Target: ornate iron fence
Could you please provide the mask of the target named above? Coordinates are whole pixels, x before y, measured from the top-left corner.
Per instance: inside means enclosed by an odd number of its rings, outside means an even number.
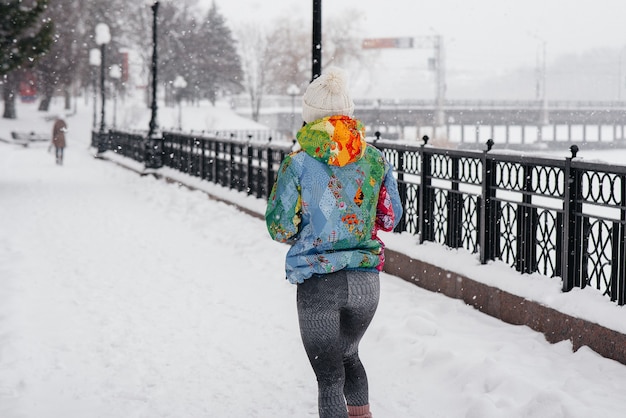
[[[163,132],[163,161],[164,165],[238,191],[244,191],[259,198],[267,198],[273,184],[276,172],[283,158],[290,150],[291,144],[285,142],[272,144],[271,140],[261,141],[254,141],[251,136],[246,140],[239,139],[235,136],[222,139]]]
[[[626,301],[626,167],[590,163],[574,160],[578,147],[572,147],[572,157],[563,160],[493,153],[490,142],[485,152],[435,149],[427,146],[409,147],[387,143],[379,146],[397,170],[399,188],[406,213],[397,230],[418,234],[420,241],[432,241],[454,248],[463,248],[479,254],[482,263],[492,260],[501,260],[523,273],[539,273],[552,277],[562,277],[564,292],[576,287],[592,286],[622,306]]]
[[[491,150],[493,142],[488,140],[486,151],[440,149],[428,146],[426,136],[423,146],[412,146],[386,141],[373,141],[395,168],[401,197],[405,212],[396,230],[418,234],[420,242],[431,241],[454,248],[463,248],[479,255],[480,261],[501,260],[522,273],[539,273],[552,277],[561,277],[563,291],[591,286],[622,306],[626,303],[626,167],[589,163],[574,159],[578,148],[572,145],[572,157],[561,159],[542,158],[498,153]],[[162,154],[164,165],[197,177],[262,198],[268,197],[281,161],[290,150],[292,144],[246,139],[207,137],[164,132]],[[108,149],[139,161],[144,159],[144,136],[109,131],[107,135],[94,133],[93,141],[104,140]]]

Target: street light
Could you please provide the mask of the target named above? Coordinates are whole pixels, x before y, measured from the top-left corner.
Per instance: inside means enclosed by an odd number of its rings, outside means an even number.
[[[157,127],[157,65],[158,61],[157,54],[157,18],[159,5],[159,1],[153,1],[149,0],[144,3],[151,6],[153,17],[152,39],[153,47],[151,70],[152,86],[151,117],[149,124],[149,130],[147,139],[145,163],[145,168],[159,168],[163,166],[162,151],[162,144],[156,133]]]
[[[177,75],[173,83],[173,86],[176,90],[176,97],[178,104],[178,129],[182,131],[182,113],[181,106],[182,92],[184,88],[186,88],[187,84],[186,80],[181,76]]]
[[[93,120],[92,127],[95,131],[97,120],[97,88],[96,77],[92,70],[93,92]],[[89,51],[89,64],[95,69],[101,66],[101,58],[100,49],[94,48]]]
[[[105,23],[98,23],[95,28],[96,34],[96,44],[100,46],[101,56],[101,63],[100,88],[102,101],[101,108],[101,121],[99,133],[103,134],[105,130],[105,57],[105,47],[111,41],[111,37],[108,25]],[[98,142],[98,154],[107,151],[103,139],[103,135],[100,135],[100,138]]]
[[[291,96],[291,131],[292,135],[294,134],[295,126],[294,128],[295,120],[295,98],[300,92],[300,90],[297,85],[293,84],[292,84],[288,86],[287,90],[287,94]]]
[[[98,23],[96,26],[96,44],[100,46],[100,55],[101,59],[100,65],[101,69],[100,84],[100,88],[102,101],[101,116],[100,133],[104,132],[105,126],[105,89],[104,85],[105,81],[105,49],[106,45],[111,41],[111,37],[108,25],[105,23]]]
[[[322,61],[322,0],[313,0],[313,12],[312,45],[312,81],[321,75]]]
[[[120,65],[112,65],[110,68],[109,75],[112,80],[113,85],[113,89],[112,93],[114,102],[113,113],[113,128],[117,127],[116,126],[117,101],[117,92],[119,87],[118,83],[122,75],[122,71]]]

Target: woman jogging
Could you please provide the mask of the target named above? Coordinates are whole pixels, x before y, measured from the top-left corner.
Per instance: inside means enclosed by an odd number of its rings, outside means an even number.
[[[287,156],[282,163],[269,199],[265,217],[269,232],[273,239],[291,244],[286,257],[286,274],[289,281],[297,285],[297,305],[302,341],[318,382],[318,408],[320,418],[370,417],[367,375],[358,355],[358,346],[376,311],[380,294],[379,275],[384,263],[383,243],[377,236],[377,230],[391,231],[403,213],[392,168],[379,150],[365,142],[365,131],[361,122],[353,118],[354,104],[347,90],[344,71],[333,67],[313,81],[303,95],[302,114],[305,124],[296,137],[301,149]]]

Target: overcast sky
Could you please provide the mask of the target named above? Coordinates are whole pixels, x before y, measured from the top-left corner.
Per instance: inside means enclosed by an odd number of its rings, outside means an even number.
[[[352,9],[364,10],[365,19],[364,37],[392,37],[409,36],[416,37],[438,33],[444,37],[448,69],[483,70],[507,69],[521,65],[535,67],[542,40],[546,42],[548,62],[561,53],[573,53],[598,47],[619,48],[626,45],[626,0],[430,0],[322,0],[322,9],[325,17]],[[233,28],[241,22],[269,22],[278,18],[301,18],[308,24],[312,16],[312,0],[200,0],[208,5],[214,1]]]

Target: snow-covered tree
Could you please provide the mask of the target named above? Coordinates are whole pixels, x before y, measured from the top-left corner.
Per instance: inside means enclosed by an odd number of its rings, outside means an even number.
[[[202,50],[196,52],[197,66],[197,78],[198,87],[213,104],[220,94],[236,93],[242,90],[243,75],[241,61],[234,38],[230,29],[226,24],[224,17],[219,11],[215,3],[213,3],[198,33],[199,37],[197,45],[202,45]]]
[[[310,82],[311,72],[311,32],[310,25],[302,21],[291,19],[280,19],[272,22],[269,29],[262,28],[255,24],[244,24],[238,28],[237,35],[244,72],[244,88],[250,99],[253,119],[258,121],[263,98],[267,94],[285,95],[288,87],[293,84],[304,90]],[[361,37],[359,31],[362,14],[354,10],[329,19],[324,23],[323,52],[323,66],[335,65],[347,67],[357,71],[363,60],[363,53],[361,49]]]
[[[52,41],[52,35],[54,28],[52,22],[40,19],[47,6],[47,0],[37,0],[32,7],[26,7],[21,0],[5,0],[0,3],[0,75],[3,79],[3,97],[5,105],[3,118],[16,119],[15,98],[19,81],[19,70],[25,67],[30,66],[48,50]]]
[[[49,4],[44,16],[54,23],[55,30],[51,47],[49,51],[36,65],[39,84],[39,91],[41,95],[39,110],[47,111],[54,93],[59,90],[64,94],[66,110],[70,108],[71,87],[73,82],[77,81],[81,72],[88,63],[84,59],[84,41],[86,29],[82,17],[85,13],[83,5],[72,0],[56,0]],[[67,22],[76,22],[71,24]]]

